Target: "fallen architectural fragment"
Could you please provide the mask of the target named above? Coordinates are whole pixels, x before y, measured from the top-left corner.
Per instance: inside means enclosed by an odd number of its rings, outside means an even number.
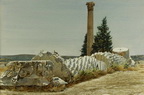
[[[73,76],[77,75],[80,71],[93,70],[93,69],[102,70],[106,70],[107,69],[105,63],[102,61],[100,61],[93,57],[89,56],[85,56],[83,57],[82,57],[71,59],[66,60],[64,63],[71,72]]]
[[[135,66],[135,61],[133,60],[132,59],[129,55],[129,49],[127,48],[122,47],[120,48],[115,48],[113,49],[113,53],[120,55],[127,59],[127,61],[129,64],[129,66]]]
[[[50,84],[51,81],[52,83],[55,77],[55,71],[54,69],[56,68],[52,61],[46,60],[47,61],[41,60],[43,61],[13,61],[7,64],[8,68],[1,76],[1,85],[14,86],[12,85],[21,86],[27,86],[31,85],[36,86],[45,86]],[[57,69],[61,74],[64,74],[64,72],[59,71],[61,69]],[[65,69],[66,71],[66,68]]]
[[[113,53],[118,54],[126,58],[127,60],[129,57],[129,49],[127,48],[114,48],[113,51]]]
[[[127,63],[127,59],[126,59],[122,56],[108,52],[97,52],[99,53],[92,54],[92,56],[101,61],[105,62],[106,63],[108,67],[107,68],[113,65],[114,64],[116,64],[123,65]]]
[[[60,54],[56,53],[53,54],[49,52],[40,52],[39,54],[32,58],[32,61],[36,61],[47,60],[51,61],[53,64],[53,70],[52,70],[54,78],[55,77],[59,77],[64,80],[68,82],[68,80],[69,82],[72,76],[71,72],[69,70],[65,64],[62,63],[64,63],[64,59],[60,56],[58,55]]]
[[[68,68],[67,68],[65,64],[63,64],[63,59],[59,56],[55,54],[49,53],[51,52],[47,52],[45,53],[41,53],[37,55],[32,59],[34,60],[28,61],[12,61],[7,64],[7,68],[8,68],[0,77],[0,85],[3,87],[7,86],[8,87],[27,87],[32,86],[43,87],[47,86],[52,89],[47,89],[50,91],[59,91],[65,89],[65,84],[67,84],[71,79],[72,75]],[[43,58],[48,58],[46,59],[42,60]]]
[[[47,86],[51,86],[50,92],[51,91],[57,91],[62,90],[65,88],[65,84],[69,83],[74,77],[82,71],[91,70],[99,70],[106,71],[107,69],[108,68],[113,66],[114,65],[123,65],[127,64],[128,60],[122,56],[120,56],[120,55],[107,52],[100,52],[90,55],[92,56],[87,56],[70,59],[65,60],[57,53],[51,54],[53,53],[47,52],[41,52],[33,58],[32,59],[31,61],[12,61],[7,64],[7,68],[8,68],[0,77],[0,85],[3,86],[42,86],[40,87]],[[132,62],[131,60],[130,64]]]
[[[126,59],[122,56],[108,52],[99,52],[94,54],[90,55],[92,56],[87,56],[71,59],[67,59],[69,60],[64,61],[64,63],[71,72],[73,76],[77,75],[80,71],[93,70],[91,69],[104,70],[108,70],[106,69],[114,65],[125,65],[127,63],[127,59]]]

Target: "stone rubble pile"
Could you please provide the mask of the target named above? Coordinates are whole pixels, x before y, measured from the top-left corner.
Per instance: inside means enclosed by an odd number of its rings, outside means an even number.
[[[71,72],[73,76],[77,75],[80,71],[83,71],[95,69],[102,70],[106,70],[106,66],[104,62],[100,61],[93,57],[89,56],[83,56],[85,57],[81,57],[72,59],[68,59],[65,61],[64,62],[64,63]]]
[[[100,52],[90,55],[92,56],[87,56],[70,59],[65,60],[57,53],[56,52],[53,54],[49,52],[40,52],[39,54],[34,57],[33,57],[31,61],[12,61],[7,64],[8,69],[0,76],[0,85],[9,86],[45,86],[51,84],[53,84],[53,86],[58,86],[64,88],[65,84],[69,83],[71,81],[72,77],[75,77],[79,72],[89,70],[95,70],[93,69],[100,70],[105,70],[114,64],[121,65],[123,65],[127,63],[127,59],[119,55],[107,52]],[[130,62],[134,62],[132,61],[130,60]]]
[[[53,64],[53,69],[52,73],[53,71],[53,76],[59,77],[66,81],[69,81],[71,78],[72,74],[71,73],[65,64],[62,63],[64,63],[64,59],[57,53],[51,54],[53,53],[47,52],[40,52],[39,54],[32,58],[32,61],[37,60],[37,61],[40,60],[48,60],[52,62]]]
[[[56,52],[53,54],[50,52],[43,51],[41,52],[37,55],[32,58],[32,60],[50,60],[54,62],[63,63],[64,59],[57,53]]]
[[[129,59],[129,49],[128,48],[120,47],[118,48],[113,48],[112,52],[116,54],[118,54],[122,56],[127,59]]]
[[[97,58],[96,59],[104,62],[110,66],[113,64],[117,64],[119,65],[126,64],[127,63],[127,59],[124,58],[124,57],[117,54],[115,54],[108,52],[97,52],[99,53],[95,53],[90,56]]]
[[[49,52],[41,52],[33,58],[32,59],[31,61],[12,61],[10,62],[6,65],[8,69],[4,72],[3,73],[0,77],[0,86],[48,86],[52,87],[51,91],[54,91],[61,90],[65,89],[65,84],[67,84],[71,79],[72,75],[68,68],[67,68],[65,64],[63,64],[64,60],[65,59],[61,58],[58,54],[53,54]]]
[[[27,86],[31,85],[36,86],[45,86],[50,84],[50,82],[54,80],[54,78],[58,75],[53,75],[55,74],[55,70],[57,70],[59,73],[64,74],[66,73],[64,73],[67,69],[63,67],[65,71],[63,73],[60,69],[56,69],[57,67],[57,65],[53,65],[55,64],[51,61],[47,60],[40,60],[38,61],[13,61],[7,64],[8,68],[1,76],[1,85],[5,85],[12,86],[14,85],[19,86]],[[60,75],[59,77],[61,77]]]
[[[122,56],[108,52],[99,52],[94,54],[93,54],[90,56],[86,56],[72,59],[68,59],[65,61],[64,62],[64,63],[71,72],[73,76],[77,75],[80,71],[90,70],[94,69],[101,70],[106,70],[106,69],[114,64],[119,65],[123,65],[127,63],[127,60]]]

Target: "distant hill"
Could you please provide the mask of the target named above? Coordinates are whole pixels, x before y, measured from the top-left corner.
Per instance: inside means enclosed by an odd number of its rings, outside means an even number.
[[[137,61],[144,60],[144,55],[134,55],[130,57],[135,61]]]
[[[18,55],[8,55],[0,56],[0,62],[4,62],[15,61],[28,61],[32,59],[35,55],[31,54],[22,54]],[[77,56],[61,56],[65,59],[74,58],[79,57]]]
[[[62,58],[66,59],[75,58],[80,57],[78,56],[62,56]]]
[[[29,54],[21,54],[19,55],[8,55],[0,56],[1,57],[1,61],[28,61],[32,59],[35,55]]]
[[[18,55],[8,55],[0,56],[0,62],[4,62],[13,61],[28,61],[32,59],[35,55],[31,54],[22,54]],[[144,55],[134,55],[130,57],[135,61],[137,61],[144,60]],[[61,56],[65,59],[74,58],[79,57],[77,56]]]

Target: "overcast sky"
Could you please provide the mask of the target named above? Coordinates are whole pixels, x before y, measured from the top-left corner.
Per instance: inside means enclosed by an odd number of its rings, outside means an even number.
[[[41,50],[46,50],[51,52],[56,51],[61,55],[80,55],[80,51],[83,43],[84,37],[87,31],[87,9],[85,3],[92,0],[0,0],[0,23],[1,42],[0,47],[1,51],[1,55],[24,54],[37,54]],[[106,15],[109,28],[111,32],[114,47],[126,47],[130,49],[130,55],[140,54],[144,54],[144,0],[93,0],[95,2],[94,13],[94,31],[95,35],[97,31],[97,26],[101,25],[102,20]]]

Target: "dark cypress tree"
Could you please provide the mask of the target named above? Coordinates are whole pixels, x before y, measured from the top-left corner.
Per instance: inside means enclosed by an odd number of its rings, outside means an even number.
[[[82,46],[81,52],[81,56],[83,56],[87,55],[87,34],[85,35],[84,44]]]
[[[108,31],[109,29],[107,25],[107,21],[106,16],[102,21],[102,22],[101,26],[96,27],[98,28],[98,32],[95,37],[94,39],[94,43],[92,47],[93,48],[92,53],[99,52],[106,52],[104,51],[111,52],[112,50],[112,38],[110,34],[110,31]]]

